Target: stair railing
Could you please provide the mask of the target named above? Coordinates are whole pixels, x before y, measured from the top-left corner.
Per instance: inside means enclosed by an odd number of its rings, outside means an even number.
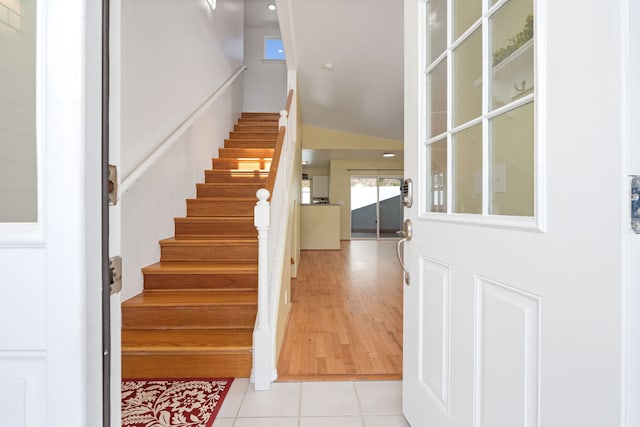
[[[294,151],[292,146],[295,142],[295,136],[289,123],[294,91],[289,89],[286,106],[280,113],[278,136],[269,171],[266,187],[258,190],[256,194],[258,201],[254,209],[254,224],[258,232],[258,312],[253,337],[253,365],[252,376],[256,390],[269,390],[271,383],[277,376],[274,368],[275,354],[275,336],[279,296],[282,280],[288,221]],[[291,120],[292,125],[296,122]]]

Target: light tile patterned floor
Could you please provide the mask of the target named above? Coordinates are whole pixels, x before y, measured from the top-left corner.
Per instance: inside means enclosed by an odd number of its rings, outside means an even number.
[[[336,382],[296,382],[274,383],[271,390],[267,392],[255,391],[247,379],[236,379],[226,397],[215,421],[212,427],[410,427],[401,412],[401,381],[358,381]]]

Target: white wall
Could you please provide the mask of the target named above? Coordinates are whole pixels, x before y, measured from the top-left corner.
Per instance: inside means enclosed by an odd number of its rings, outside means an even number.
[[[210,10],[205,0],[132,0],[122,3],[121,109],[121,179],[125,179],[152,152],[243,64],[243,0],[220,0],[215,11]],[[158,239],[173,236],[173,216],[185,216],[185,198],[195,196],[195,183],[203,181],[203,169],[211,169],[211,157],[217,156],[217,148],[221,146],[242,108],[242,76],[180,137],[162,157],[121,196],[121,239],[123,263],[123,301],[142,291],[140,267],[159,261]]]
[[[280,36],[280,29],[262,28],[245,28],[245,62],[248,68],[245,79],[244,102],[244,111],[275,112],[282,110],[285,106],[287,95],[287,67],[285,61],[262,61],[264,36]]]

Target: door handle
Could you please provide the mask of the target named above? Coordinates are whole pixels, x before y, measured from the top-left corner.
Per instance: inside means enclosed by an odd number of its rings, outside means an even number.
[[[410,241],[412,237],[412,224],[410,219],[406,219],[403,224],[402,237],[397,244],[397,256],[400,264],[403,270],[404,276],[404,281],[406,285],[410,285],[410,277],[406,267],[404,263],[402,254],[401,253],[401,247],[406,241]]]

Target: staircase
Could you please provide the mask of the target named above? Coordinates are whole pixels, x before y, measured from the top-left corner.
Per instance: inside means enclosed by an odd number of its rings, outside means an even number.
[[[252,336],[257,310],[257,233],[253,223],[253,209],[256,203],[256,190],[265,187],[277,137],[279,113],[243,113],[219,153],[219,157],[212,160],[212,170],[205,170],[205,182],[196,185],[196,198],[186,200],[187,217],[175,218],[175,236],[161,241],[161,260],[157,263],[143,268],[144,292],[122,303],[122,378],[249,377],[252,364]]]

